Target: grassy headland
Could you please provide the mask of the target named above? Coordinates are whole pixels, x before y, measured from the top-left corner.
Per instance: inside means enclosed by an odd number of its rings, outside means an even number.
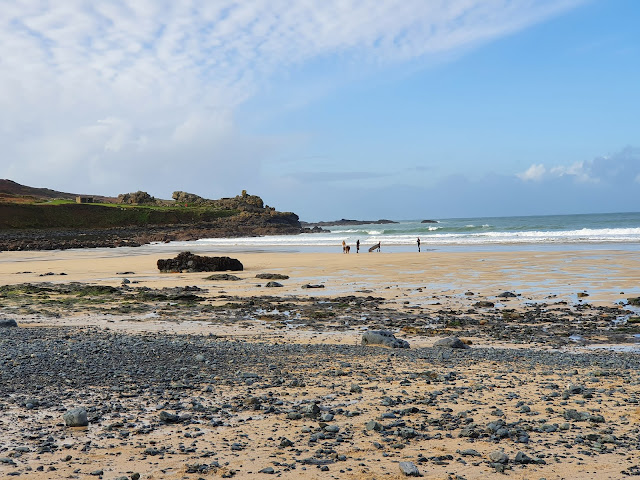
[[[273,234],[294,234],[303,231],[297,215],[290,212],[280,212],[264,204],[260,196],[250,195],[245,191],[235,197],[214,200],[179,191],[173,193],[173,200],[156,199],[145,192],[124,193],[116,197],[83,197],[83,203],[76,202],[78,195],[50,190],[27,187],[8,180],[0,180],[0,250],[71,248],[103,246],[138,245],[155,241],[192,240],[199,238]]]

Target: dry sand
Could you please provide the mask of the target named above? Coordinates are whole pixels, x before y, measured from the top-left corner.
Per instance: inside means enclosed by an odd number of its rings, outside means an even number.
[[[85,429],[71,429],[61,424],[61,412],[76,405],[97,404],[105,393],[96,387],[55,407],[30,410],[9,398],[0,400],[0,459],[0,478],[19,471],[19,479],[95,478],[116,479],[139,471],[143,479],[179,479],[218,478],[234,470],[234,478],[344,478],[348,479],[403,478],[397,462],[413,461],[426,479],[486,479],[499,477],[487,456],[500,449],[511,457],[505,475],[515,479],[624,478],[639,464],[640,383],[636,372],[621,373],[615,368],[606,376],[595,376],[599,363],[571,368],[528,364],[526,350],[536,345],[474,337],[474,346],[515,347],[525,350],[521,359],[507,365],[493,358],[430,362],[377,347],[381,355],[327,358],[310,353],[315,366],[291,365],[281,373],[285,378],[305,378],[305,386],[230,384],[211,378],[209,385],[200,385],[175,402],[157,399],[164,407],[133,397],[120,398],[123,410],[104,415]],[[498,302],[497,294],[507,291],[519,294],[507,304],[514,310],[538,303],[562,302],[612,307],[630,297],[640,297],[640,255],[625,251],[354,253],[233,253],[244,265],[239,281],[210,281],[201,273],[159,274],[155,263],[174,254],[99,249],[55,252],[4,252],[0,254],[0,285],[46,282],[65,284],[71,282],[117,286],[126,278],[132,287],[160,288],[194,286],[202,287],[214,305],[218,295],[247,299],[275,295],[281,298],[381,297],[400,312],[407,311],[427,316],[444,308],[465,311],[478,298]],[[222,338],[282,345],[299,344],[356,345],[367,321],[342,329],[275,328],[262,317],[236,323],[209,322],[201,316],[169,322],[155,314],[107,315],[86,308],[51,317],[3,308],[2,316],[16,319],[22,328],[71,327],[81,334],[92,335],[89,326],[138,335],[216,335]],[[204,422],[158,424],[157,413],[173,404],[188,410],[188,398],[197,399],[206,408],[241,404],[251,397],[278,397],[283,403],[281,414],[235,408],[219,426]],[[497,441],[483,434],[476,439],[459,435],[467,416],[483,431],[492,419],[531,426],[568,423],[562,413],[569,409],[605,415],[606,423],[570,421],[567,430],[551,432],[529,430],[531,443],[516,443],[512,437]],[[61,447],[51,453],[15,452],[35,426],[50,433]],[[322,422],[316,417],[290,421],[285,414],[312,400],[318,400],[324,412],[336,412],[334,421]],[[328,463],[328,470],[299,462],[323,448],[345,456],[345,460]],[[267,281],[254,278],[264,272],[289,275],[279,288],[265,288]],[[578,394],[561,398],[569,383],[596,391],[594,402]],[[438,335],[407,335],[413,349],[432,346]],[[343,438],[337,442],[335,433],[311,442],[309,436],[324,431],[324,423],[337,426]],[[513,464],[518,451],[544,459],[546,464]],[[364,427],[372,419],[386,426],[386,436]],[[107,425],[122,422],[114,431],[127,430],[127,435],[105,435]],[[391,411],[407,425],[393,426],[394,419],[380,416]],[[143,454],[156,445],[166,448],[161,455]],[[142,423],[156,427],[146,434],[135,434]],[[398,434],[401,428],[415,428],[416,436]],[[464,449],[476,449],[478,457],[460,455]],[[302,289],[304,284],[324,285],[323,289]],[[283,436],[292,441],[294,446],[279,446]],[[383,407],[384,398],[404,399]],[[326,371],[343,371],[334,378],[327,378]],[[358,416],[345,416],[345,410],[358,410]],[[625,439],[619,445],[604,435]],[[575,439],[593,435],[584,445]],[[351,384],[358,384],[362,391],[351,392]],[[259,473],[271,465],[276,473]],[[443,400],[421,403],[435,395]],[[242,450],[232,450],[232,443],[242,444]],[[398,414],[404,407],[418,410]],[[195,465],[207,465],[191,473]],[[336,458],[327,453],[317,458]],[[216,452],[203,458],[203,451]]]

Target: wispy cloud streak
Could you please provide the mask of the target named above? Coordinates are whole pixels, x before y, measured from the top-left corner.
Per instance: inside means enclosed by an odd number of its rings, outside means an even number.
[[[78,0],[24,0],[4,3],[0,13],[0,137],[8,152],[7,173],[59,171],[111,159],[144,162],[158,161],[157,151],[178,153],[185,145],[198,145],[202,163],[229,146],[229,137],[242,135],[234,121],[234,109],[259,92],[263,82],[275,73],[320,58],[337,56],[344,61],[373,63],[379,67],[473,46],[526,27],[581,3],[577,0],[448,0],[425,2],[421,0],[380,0],[374,3],[360,0],[286,1],[279,0],[227,1],[164,1],[152,0],[87,2]]]

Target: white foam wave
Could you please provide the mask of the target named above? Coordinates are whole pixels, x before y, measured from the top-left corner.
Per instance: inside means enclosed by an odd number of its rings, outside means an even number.
[[[423,232],[419,234],[422,244],[443,245],[521,244],[600,243],[640,243],[640,228],[584,229],[578,230],[548,231],[485,232],[463,233],[431,233]],[[324,233],[254,237],[201,239],[195,242],[170,242],[175,246],[186,246],[193,245],[231,247],[263,247],[274,246],[341,247],[343,239],[348,245],[355,245],[356,241],[360,240],[362,248],[378,243],[389,246],[398,246],[415,245],[417,234],[385,234],[379,230],[371,231],[365,236],[361,230]],[[440,227],[429,227],[429,231],[436,231]]]

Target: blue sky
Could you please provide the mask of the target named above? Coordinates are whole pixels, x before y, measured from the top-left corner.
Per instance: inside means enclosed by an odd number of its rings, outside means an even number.
[[[633,0],[424,0],[336,1],[166,2],[155,0],[87,2],[62,0],[13,2],[0,12],[0,141],[3,146],[0,176],[26,184],[73,192],[111,195],[140,189],[165,199],[178,189],[213,198],[236,195],[244,188],[278,209],[294,211],[307,221],[341,218],[394,219],[628,211],[639,211],[640,192],[640,3]]]

